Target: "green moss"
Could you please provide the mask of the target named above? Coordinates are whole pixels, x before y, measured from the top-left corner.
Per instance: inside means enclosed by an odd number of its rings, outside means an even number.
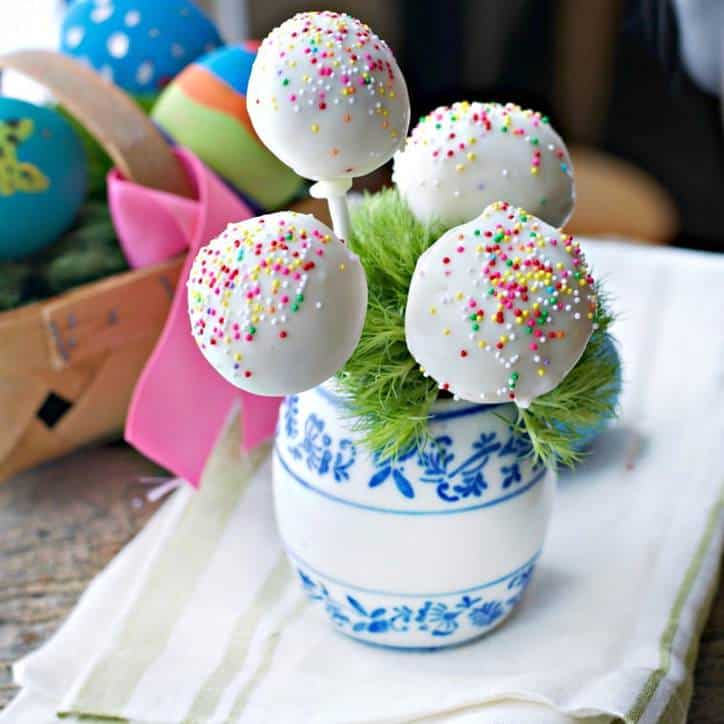
[[[73,227],[50,247],[20,262],[0,262],[0,310],[7,310],[35,301],[50,297],[82,284],[88,283],[127,270],[128,266],[118,243],[106,201],[88,201],[83,207]]]
[[[9,310],[19,305],[23,299],[27,283],[30,278],[32,271],[30,265],[20,262],[6,262],[0,264],[0,311]]]
[[[558,387],[534,400],[527,410],[519,410],[518,428],[529,435],[536,455],[548,465],[560,464],[571,467],[579,461],[583,454],[575,447],[578,440],[578,430],[595,426],[602,418],[612,418],[616,416],[617,394],[611,394],[620,388],[618,363],[617,359],[606,352],[609,327],[613,320],[606,297],[598,284],[599,305],[594,320],[595,328],[587,347],[578,362]]]
[[[86,202],[82,209],[74,227],[58,241],[34,259],[34,275],[39,295],[51,296],[76,286],[94,281],[126,270],[128,266],[117,241],[115,231],[106,202]]]
[[[423,442],[428,434],[428,418],[431,406],[438,396],[438,384],[422,375],[406,346],[404,318],[409,286],[419,256],[448,229],[440,225],[426,226],[417,221],[395,190],[391,189],[366,197],[352,212],[352,235],[350,246],[360,257],[368,278],[369,298],[367,316],[360,341],[353,355],[337,376],[342,392],[349,397],[350,416],[368,447],[384,458],[395,456],[413,444]],[[535,400],[527,410],[518,412],[517,430],[530,435],[535,455],[549,465],[575,463],[581,455],[576,450],[579,429],[614,413],[610,391],[617,382],[617,363],[602,352],[612,319],[602,294],[596,321],[597,328],[580,360],[558,388]]]
[[[368,279],[369,299],[366,319],[360,341],[354,353],[338,376],[343,392],[349,396],[356,425],[370,448],[377,451],[384,457],[393,456],[425,436],[430,405],[438,396],[437,383],[422,376],[418,365],[408,351],[405,339],[404,318],[409,286],[418,258],[445,230],[443,226],[427,227],[417,221],[395,190],[386,190],[374,195],[368,195],[352,212],[352,238],[349,245],[360,257]]]

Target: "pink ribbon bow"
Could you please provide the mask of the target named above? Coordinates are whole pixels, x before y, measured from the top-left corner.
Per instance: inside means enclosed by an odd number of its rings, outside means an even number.
[[[163,331],[137,383],[128,413],[125,435],[127,441],[153,460],[197,486],[205,463],[233,405],[241,398],[244,416],[254,424],[244,424],[244,448],[252,448],[274,434],[280,399],[256,396],[239,390],[224,380],[203,357],[192,337],[187,314],[186,280],[197,250],[220,233],[230,223],[253,217],[252,211],[189,151],[177,148],[175,152],[181,161],[196,192],[194,200],[143,187],[125,179],[114,168],[108,176],[109,205],[119,239],[131,267],[142,267],[162,262],[184,251],[189,251]]]

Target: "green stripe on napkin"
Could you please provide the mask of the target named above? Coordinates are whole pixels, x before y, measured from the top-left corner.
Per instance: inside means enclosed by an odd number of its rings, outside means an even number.
[[[719,500],[712,508],[707,519],[707,524],[703,535],[678,591],[667,624],[660,641],[660,666],[651,674],[638,698],[626,717],[627,722],[638,722],[645,712],[662,680],[668,674],[671,664],[673,642],[679,626],[681,613],[695,583],[715,533],[719,529],[721,515],[724,511],[724,492]],[[710,609],[710,605],[717,588],[712,585],[708,605],[701,607],[696,628],[697,634],[693,637],[691,646],[686,658],[686,669],[690,677],[693,673],[699,638],[698,632],[702,630]],[[661,719],[662,723],[686,721],[686,710],[678,712],[678,717],[666,718],[666,713],[670,717],[674,714],[672,701],[670,701],[665,712],[665,716]],[[688,688],[691,689],[691,684],[684,680],[682,687],[688,683]],[[675,695],[672,700],[680,698]]]
[[[286,629],[292,621],[296,619],[308,606],[308,601],[304,598],[297,605],[280,629],[266,640],[262,657],[261,662],[255,674],[245,687],[238,693],[233,705],[231,714],[229,718],[229,722],[235,722],[239,720],[246,706],[248,700],[255,689],[268,673],[271,668],[274,654],[282,631]]]
[[[203,473],[201,489],[183,512],[174,532],[160,549],[157,560],[153,563],[153,574],[136,597],[133,609],[126,613],[124,625],[114,638],[113,647],[94,667],[73,699],[69,713],[102,713],[109,715],[121,714],[146,670],[162,653],[188,601],[188,594],[206,569],[223,533],[225,525],[240,499],[246,493],[252,474],[269,453],[269,446],[263,445],[247,455],[240,455],[241,434],[239,416],[235,415],[213,452]],[[204,486],[204,480],[214,481]]]
[[[236,623],[223,659],[204,683],[192,705],[185,723],[205,722],[216,710],[223,694],[244,665],[252,637],[262,617],[278,600],[283,590],[291,581],[287,559],[282,555],[247,610],[242,613]]]

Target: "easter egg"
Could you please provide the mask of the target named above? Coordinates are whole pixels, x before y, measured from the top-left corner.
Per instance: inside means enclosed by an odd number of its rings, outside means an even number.
[[[395,155],[393,179],[400,193],[416,216],[423,222],[438,220],[449,227],[475,219],[491,202],[504,201],[525,209],[555,227],[563,226],[573,211],[575,196],[572,164],[566,147],[545,116],[512,104],[458,102],[448,106],[439,107],[421,119],[407,140],[405,147]]]
[[[367,282],[359,258],[346,247],[327,226],[309,215],[286,211],[253,218],[228,226],[224,232],[199,251],[192,266],[187,284],[189,313],[192,333],[203,355],[222,376],[237,387],[259,395],[279,395],[296,393],[313,387],[334,375],[351,356],[360,338],[367,307]]]
[[[410,108],[408,93],[404,78],[388,45],[367,26],[349,15],[327,11],[299,13],[271,32],[261,44],[249,80],[249,113],[256,132],[272,152],[304,178],[322,180],[357,177],[370,173],[388,161],[404,141],[409,124]]]
[[[244,196],[263,209],[270,210],[281,206],[297,193],[303,181],[262,144],[251,124],[247,110],[247,84],[256,53],[254,44],[242,44],[222,48],[214,51],[187,67],[164,91],[152,111],[152,117],[174,141],[190,149],[211,168],[223,177]]]
[[[69,8],[63,21],[61,33],[61,51],[87,63],[102,75],[129,93],[141,95],[156,94],[187,65],[201,55],[221,45],[222,40],[215,26],[191,0],[76,0]]]
[[[526,409],[534,399],[558,386],[582,355],[593,332],[593,319],[597,304],[596,290],[580,246],[568,235],[524,211],[504,202],[495,202],[476,219],[448,231],[419,258],[410,286],[405,321],[406,346],[425,374],[433,378],[441,388],[463,399],[479,403],[513,402]]]
[[[87,179],[87,166],[85,154],[80,140],[67,121],[56,111],[14,99],[2,97],[0,101],[0,260],[18,259],[39,250],[57,239],[73,222],[85,198]]]

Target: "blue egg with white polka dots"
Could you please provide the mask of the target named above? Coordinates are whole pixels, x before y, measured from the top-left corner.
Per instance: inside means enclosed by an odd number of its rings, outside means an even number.
[[[90,65],[99,73],[129,93],[136,95],[154,95],[161,91],[184,67],[203,54],[222,45],[222,40],[217,29],[210,19],[190,0],[75,0],[69,8],[62,24],[61,37],[61,51]]]
[[[81,140],[68,122],[56,111],[12,98],[0,97],[0,261],[20,259],[41,249],[54,241],[72,225],[85,198],[87,183],[87,161]]]

